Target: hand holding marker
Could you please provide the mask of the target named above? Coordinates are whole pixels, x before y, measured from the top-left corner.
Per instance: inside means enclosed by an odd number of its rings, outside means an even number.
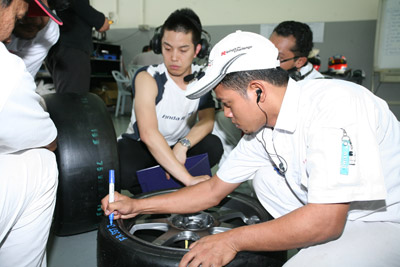
[[[114,202],[114,193],[115,175],[114,170],[109,170],[109,203],[110,203]],[[109,216],[110,225],[112,225],[113,224],[114,214],[115,213],[111,213]]]

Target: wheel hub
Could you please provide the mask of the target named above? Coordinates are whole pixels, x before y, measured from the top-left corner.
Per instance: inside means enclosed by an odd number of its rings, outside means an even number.
[[[213,216],[207,213],[203,212],[199,213],[193,214],[180,214],[172,215],[169,219],[170,222],[172,226],[180,230],[185,231],[200,231],[208,229],[211,227],[217,226],[217,220],[215,220]]]

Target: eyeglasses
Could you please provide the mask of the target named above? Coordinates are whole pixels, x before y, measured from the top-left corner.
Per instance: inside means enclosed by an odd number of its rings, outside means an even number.
[[[292,60],[296,60],[300,57],[298,56],[296,56],[291,58],[280,60],[279,58],[280,62],[281,63],[282,63]]]

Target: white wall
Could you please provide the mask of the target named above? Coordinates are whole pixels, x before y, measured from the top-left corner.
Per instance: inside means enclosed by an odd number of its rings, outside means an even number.
[[[321,50],[320,54],[323,66],[326,67],[327,57],[338,53],[346,56],[349,63],[349,68],[365,70],[366,78],[362,84],[368,88],[372,88],[373,77],[375,79],[374,88],[378,82],[377,75],[373,73],[373,63],[375,28],[378,15],[379,0],[90,0],[93,6],[107,15],[113,15],[116,22],[107,33],[107,41],[113,43],[122,45],[125,65],[129,62],[134,55],[140,52],[143,45],[147,44],[153,35],[154,28],[162,24],[169,15],[177,9],[185,7],[192,8],[199,16],[205,29],[212,35],[212,44],[214,44],[227,34],[239,29],[255,32],[260,32],[259,24],[274,24],[286,20],[295,20],[305,22],[325,22],[324,43],[314,43]],[[400,101],[399,83],[395,84],[382,84],[377,94],[387,101]],[[400,119],[400,105],[391,107],[398,119]],[[147,25],[151,31],[142,31],[138,29],[140,25]],[[321,67],[322,71],[326,70]]]
[[[276,23],[286,20],[296,20],[306,22],[362,21],[363,20],[376,20],[378,15],[378,8],[379,0],[266,0],[91,0],[92,6],[115,19],[115,23],[111,28],[137,28],[141,25],[148,25],[154,27],[161,25],[171,12],[179,8],[188,7],[194,10],[199,16],[204,26],[217,25],[257,24],[270,23]]]

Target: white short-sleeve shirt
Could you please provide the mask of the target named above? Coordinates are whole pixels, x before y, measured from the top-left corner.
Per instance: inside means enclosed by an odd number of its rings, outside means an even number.
[[[30,74],[35,77],[48,53],[49,49],[58,41],[59,37],[59,26],[54,21],[50,19],[45,27],[40,31],[38,33],[35,38],[29,40],[25,40],[18,38],[13,35],[10,43],[6,45],[7,49],[12,53],[16,54],[24,60],[27,69]]]
[[[53,122],[40,104],[40,96],[35,91],[36,86],[32,77],[26,69],[25,65],[21,58],[10,53],[5,47],[3,43],[0,43],[0,56],[1,60],[0,69],[0,80],[2,83],[2,88],[0,94],[0,154],[6,154],[32,148],[42,147],[51,143],[57,137],[57,131]]]
[[[274,130],[267,127],[252,135],[245,136],[217,172],[218,177],[228,183],[238,183],[257,177],[254,181],[255,190],[262,204],[276,218],[302,206],[298,198],[304,203],[340,203],[351,202],[348,219],[353,220],[359,219],[367,221],[389,221],[400,222],[400,125],[384,101],[375,96],[365,88],[353,83],[339,80],[320,80],[296,81],[290,80]],[[342,146],[345,133],[350,138],[355,156],[355,163],[347,167],[348,174],[340,173],[343,162],[342,153]],[[275,172],[266,151],[270,154],[276,165],[283,164],[286,170],[286,179]],[[261,168],[264,176],[255,175]]]
[[[175,145],[179,139],[187,135],[190,131],[197,121],[197,115],[199,110],[206,108],[214,107],[210,93],[208,98],[206,95],[201,98],[193,100],[189,99],[185,96],[185,91],[179,87],[169,75],[165,64],[159,64],[161,65],[148,66],[146,70],[155,80],[159,91],[159,95],[161,98],[156,104],[156,112],[158,125],[158,129],[170,146]],[[134,108],[132,110],[131,119],[126,134],[134,134],[136,129],[136,118]],[[192,72],[199,71],[200,66],[192,64]]]

